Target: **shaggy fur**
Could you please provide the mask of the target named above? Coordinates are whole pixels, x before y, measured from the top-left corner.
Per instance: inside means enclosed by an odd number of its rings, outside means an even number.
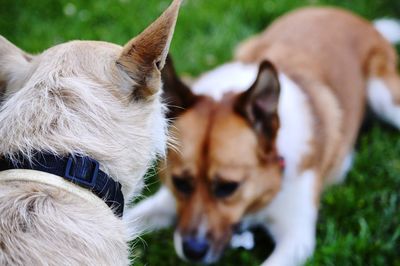
[[[55,46],[36,56],[28,55],[0,36],[0,90],[1,94],[0,121],[0,156],[16,161],[22,159],[20,155],[29,160],[36,151],[49,152],[57,155],[80,154],[89,156],[100,162],[100,168],[121,184],[126,202],[142,188],[144,173],[154,158],[164,155],[166,136],[162,105],[159,98],[161,84],[160,73],[168,51],[181,0],[175,0],[169,9],[140,35],[132,40],[124,47],[103,42],[85,41],[74,41]],[[128,238],[123,221],[115,216],[99,198],[96,204],[45,181],[54,178],[51,174],[36,180],[2,180],[3,172],[0,177],[0,265],[129,265],[127,243]],[[134,50],[144,44],[150,48]]]

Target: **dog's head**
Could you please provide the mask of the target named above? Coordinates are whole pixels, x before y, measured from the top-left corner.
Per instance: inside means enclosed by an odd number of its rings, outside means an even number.
[[[37,55],[30,55],[22,51],[0,35],[0,95],[1,99],[0,122],[0,156],[11,157],[16,154],[22,154],[29,158],[32,153],[39,151],[51,152],[60,155],[77,153],[89,156],[99,161],[102,168],[114,178],[121,183],[124,194],[129,195],[140,189],[143,175],[155,156],[164,153],[166,138],[162,104],[159,99],[161,91],[161,70],[164,66],[177,18],[180,0],[174,0],[172,4],[161,16],[139,35],[132,39],[123,47],[110,43],[94,41],[74,41],[57,45]]]
[[[171,62],[169,61],[163,75],[165,82],[165,99],[172,107],[169,117],[176,117],[172,129],[174,136],[177,140],[177,149],[170,149],[168,155],[168,162],[162,178],[164,182],[174,193],[177,203],[178,220],[174,238],[176,251],[182,258],[203,263],[211,263],[217,260],[228,243],[236,227],[240,224],[241,218],[245,215],[258,210],[270,202],[280,188],[282,171],[275,144],[279,121],[277,111],[280,88],[277,73],[271,63],[266,61],[261,63],[256,81],[248,90],[240,94],[226,94],[219,103],[206,96],[194,95],[176,76]]]

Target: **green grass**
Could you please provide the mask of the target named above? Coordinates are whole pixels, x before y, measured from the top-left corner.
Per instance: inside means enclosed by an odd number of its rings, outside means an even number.
[[[314,256],[307,265],[400,265],[400,140],[398,132],[375,122],[368,131],[362,134],[359,142],[355,164],[344,185],[329,188],[323,195],[319,220],[317,247]],[[396,0],[251,0],[190,0],[185,2],[181,12],[171,50],[180,74],[196,75],[230,59],[235,45],[245,38],[260,31],[274,19],[285,12],[301,6],[310,5],[333,5],[345,7],[369,19],[387,16],[400,18],[400,1]],[[170,0],[114,0],[62,1],[42,0],[31,1],[15,0],[0,0],[0,33],[28,52],[37,53],[52,45],[74,39],[87,39],[102,40],[123,44],[143,29],[164,10]],[[173,249],[171,229],[144,236],[145,244],[139,241],[134,252],[137,257],[135,265],[187,265],[177,258]],[[257,265],[265,259],[269,252],[264,243],[268,239],[260,237],[254,251],[228,250],[218,265]],[[154,184],[147,193],[151,193],[158,184]]]

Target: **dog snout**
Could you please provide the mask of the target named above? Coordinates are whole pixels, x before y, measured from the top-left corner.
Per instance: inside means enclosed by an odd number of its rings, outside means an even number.
[[[204,238],[186,237],[183,241],[182,246],[183,244],[183,252],[185,256],[188,260],[195,261],[202,261],[206,255],[210,247],[208,240]]]

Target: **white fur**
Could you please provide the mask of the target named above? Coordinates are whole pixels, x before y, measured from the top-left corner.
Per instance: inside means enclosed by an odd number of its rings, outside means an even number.
[[[25,81],[25,73],[30,69],[30,65],[27,59],[31,59],[32,57],[21,50],[6,39],[0,35],[0,86],[2,81],[7,80],[7,91],[14,91],[20,88]],[[6,93],[5,88],[0,87],[0,97],[4,94]],[[0,98],[0,103],[2,99]]]
[[[217,101],[221,99],[224,93],[229,92],[240,92],[245,90],[249,88],[256,79],[257,75],[258,66],[253,64],[244,64],[240,62],[231,62],[218,67],[215,69],[202,75],[192,86],[192,91],[198,94],[204,94],[210,96]]]
[[[115,48],[104,51],[105,59],[98,58],[97,53],[88,51],[86,42],[70,42],[48,50],[33,60],[30,71],[25,74],[28,81],[17,91],[6,98],[0,110],[0,151],[5,155],[11,157],[18,152],[25,154],[29,159],[34,150],[42,150],[58,154],[79,153],[90,156],[99,161],[103,170],[121,183],[125,196],[130,197],[141,189],[141,179],[150,163],[157,153],[164,154],[165,124],[162,119],[162,106],[157,98],[151,104],[144,102],[120,101],[111,92],[118,83],[126,91],[126,95],[121,97],[129,98],[128,88],[132,88],[132,81],[124,73],[113,70],[113,53]],[[80,64],[83,60],[88,64]]]
[[[81,187],[75,185],[59,176],[44,172],[34,170],[16,169],[10,169],[12,170],[0,171],[0,182],[24,181],[25,182],[34,182],[44,184],[64,190],[96,206],[96,208],[103,208],[112,215],[111,209],[106,205],[104,201],[88,190]]]
[[[368,100],[370,105],[376,114],[380,116],[385,121],[393,125],[398,129],[400,129],[400,106],[395,105],[393,98],[390,92],[385,83],[382,79],[376,78],[369,78],[367,90],[368,96]]]
[[[157,69],[147,67],[154,65],[153,57],[162,66],[167,55],[181,0],[175,0],[168,10],[138,37],[133,39],[124,47],[104,42],[84,41],[74,41],[55,46],[36,56],[29,56],[0,36],[0,157],[9,159],[15,163],[21,160],[31,161],[36,152],[50,153],[59,156],[78,154],[89,156],[98,161],[101,169],[122,185],[122,190],[126,203],[142,189],[145,171],[158,155],[164,156],[166,141],[166,124],[163,115],[163,106],[160,101],[161,79]],[[76,185],[65,182],[59,177],[48,174],[38,174],[34,171],[14,170],[0,173],[0,265],[130,265],[127,241],[137,235],[136,227],[131,227],[132,235],[128,236],[124,222],[111,211],[102,201]],[[132,47],[152,43],[132,56]],[[145,83],[138,84],[143,79]]]
[[[342,183],[345,179],[353,164],[354,158],[354,151],[346,155],[339,170],[337,175],[335,176],[334,177],[334,183]]]
[[[231,239],[230,244],[232,248],[237,248],[241,247],[247,250],[251,250],[254,246],[254,236],[252,232],[250,231],[246,231],[239,234],[234,234]]]
[[[165,124],[162,120],[162,105],[157,97],[149,101],[136,102],[129,100],[128,89],[133,87],[134,83],[125,73],[116,68],[115,61],[122,48],[114,45],[76,41],[56,46],[33,58],[25,68],[16,73],[11,70],[9,80],[19,80],[10,84],[21,84],[20,88],[7,88],[0,110],[0,154],[17,161],[16,154],[22,154],[27,158],[31,158],[34,151],[44,151],[59,155],[80,153],[96,159],[104,171],[121,183],[126,202],[142,189],[142,177],[154,157],[163,153],[165,137]],[[99,261],[105,264],[124,265],[129,264],[127,244],[128,236],[125,231],[125,226],[109,209],[103,210],[91,201],[76,200],[77,207],[71,205],[71,198],[77,198],[71,193],[56,193],[59,188],[31,182],[13,189],[14,182],[2,182],[0,195],[1,211],[0,239],[9,247],[14,247],[12,253],[0,255],[0,264],[9,262],[15,256],[15,264],[24,263],[46,265],[54,265],[61,260],[62,256],[57,254],[62,250],[67,254],[73,250],[87,250],[64,260],[67,265],[78,265],[72,259],[77,260],[86,265],[99,265]],[[23,239],[19,232],[8,228],[19,221],[11,215],[33,216],[22,201],[18,201],[18,195],[30,195],[37,191],[48,191],[55,194],[43,198],[46,204],[32,196],[30,200],[31,208],[40,212],[36,217],[25,222],[32,232],[39,231],[42,233],[28,235]],[[23,241],[29,241],[31,245],[37,245],[38,251],[28,248]],[[109,258],[102,258],[101,250],[110,250]],[[42,251],[54,253],[54,262]],[[6,201],[15,201],[13,207],[4,206]],[[67,222],[72,216],[77,220],[75,225]],[[93,226],[84,223],[98,217]],[[51,236],[53,245],[45,241],[46,236]],[[55,232],[50,234],[43,232],[44,228]],[[102,51],[103,57],[98,57],[98,49]],[[22,251],[29,251],[31,255],[23,255]],[[66,246],[63,248],[57,245],[64,242]],[[9,239],[8,234],[14,235],[14,239]],[[94,210],[99,214],[93,215]]]
[[[288,77],[281,73],[279,76],[279,80],[281,85],[281,92],[278,109],[281,126],[278,132],[277,143],[277,147],[280,154],[285,160],[285,180],[288,178],[295,177],[297,173],[297,168],[302,158],[309,150],[309,142],[312,138],[313,119],[308,101],[303,91],[292,81]]]
[[[147,231],[151,231],[160,229],[171,226],[174,221],[174,218],[176,214],[176,206],[175,199],[167,187],[162,186],[157,193],[150,197],[139,202],[135,207],[128,210],[124,216],[124,220],[129,224],[129,228],[133,228],[134,230]]]
[[[0,212],[1,216],[0,231],[0,238],[2,246],[7,248],[0,250],[0,265],[69,265],[74,266],[85,265],[92,266],[99,265],[103,266],[110,265],[129,265],[127,241],[128,237],[124,229],[124,225],[121,220],[111,213],[109,208],[101,207],[91,201],[85,200],[66,190],[58,187],[37,182],[17,181],[0,182]]]
[[[177,254],[182,260],[186,260],[184,253],[183,254],[182,239],[181,234],[176,230],[175,229],[174,236],[174,240],[173,238],[174,243],[174,247]]]
[[[255,214],[246,216],[242,221],[246,226],[259,225],[264,225],[269,231],[276,243],[276,246],[273,252],[263,265],[281,265],[285,266],[292,265],[302,265],[308,257],[312,255],[315,245],[315,233],[318,209],[315,200],[315,189],[317,176],[311,169],[289,179],[292,181],[287,182],[285,181],[280,192],[271,203],[267,207]]]
[[[271,255],[262,265],[280,265],[284,266],[299,265],[303,264],[309,256],[311,256],[314,250],[315,244],[316,225],[318,208],[315,200],[316,182],[317,176],[312,170],[308,170],[291,179],[291,182],[285,182],[281,190],[274,200],[265,210],[266,220],[265,225],[269,230],[276,243],[276,247]]]
[[[375,27],[390,43],[395,44],[399,42],[400,42],[400,22],[399,20],[391,19],[378,19],[373,22]]]
[[[197,228],[197,238],[200,239],[206,238],[208,227],[209,229],[208,221],[205,215],[201,217],[201,220]]]

